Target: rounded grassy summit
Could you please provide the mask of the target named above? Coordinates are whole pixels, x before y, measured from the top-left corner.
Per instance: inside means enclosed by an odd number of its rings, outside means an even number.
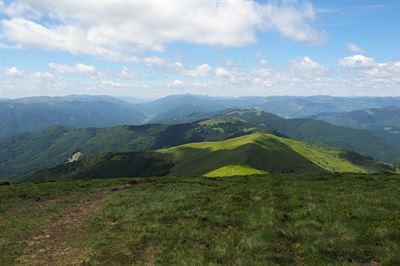
[[[222,176],[253,175],[269,173],[330,172],[344,172],[365,173],[385,170],[388,166],[383,164],[377,163],[370,159],[353,153],[338,149],[322,147],[269,134],[256,133],[222,141],[214,142],[206,142],[192,143],[170,148],[157,150],[163,159],[172,160],[174,165],[171,169],[169,175],[180,176],[204,176],[213,177]]]

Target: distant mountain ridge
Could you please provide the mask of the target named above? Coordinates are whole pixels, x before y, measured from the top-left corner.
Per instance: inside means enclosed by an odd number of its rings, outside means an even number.
[[[339,113],[332,112],[322,113],[309,117],[311,118],[325,121],[336,125],[361,129],[366,129],[372,132],[397,148],[400,149],[400,106],[388,106],[390,107],[371,108],[358,110],[347,112],[337,112]]]
[[[202,112],[213,112],[231,108],[232,109],[238,109],[258,108],[263,111],[273,113],[282,117],[289,118],[296,118],[305,117],[323,112],[333,112],[350,111],[364,108],[394,106],[400,106],[400,97],[343,97],[321,96],[311,96],[307,97],[295,96],[275,96],[263,97],[257,96],[235,97],[216,97],[186,94],[182,95],[172,95],[144,104],[138,106],[142,111],[147,113],[152,116],[153,121],[158,121],[170,119],[178,117],[183,113],[190,114]],[[190,110],[190,105],[194,110]],[[168,117],[165,113],[169,113]]]
[[[158,123],[177,123],[192,122],[200,119],[204,119],[228,109],[244,109],[255,108],[287,118],[302,118],[326,112],[344,112],[365,108],[395,106],[400,106],[400,97],[341,97],[319,96],[302,97],[290,96],[280,96],[260,97],[256,96],[238,97],[218,97],[185,94],[181,95],[172,95],[152,101],[140,101],[127,97],[127,101],[109,96],[72,95],[63,97],[52,97],[42,96],[0,100],[0,138],[9,137],[16,134],[36,131],[54,125],[81,127],[106,127],[129,124]]]
[[[8,137],[19,133],[32,132],[54,125],[58,125],[80,127],[106,127],[124,124],[140,124],[145,121],[145,117],[143,113],[139,111],[131,104],[113,97],[105,96],[72,96],[63,97],[32,97],[0,101],[0,138]]]
[[[210,119],[205,119],[191,123],[175,124],[149,124],[133,126],[119,126],[108,128],[71,128],[59,126],[53,126],[38,132],[21,134],[0,141],[0,178],[14,177],[30,171],[53,166],[66,161],[69,156],[78,150],[82,152],[82,157],[84,157],[106,152],[123,152],[144,151],[176,146],[188,143],[211,141],[221,141],[254,133],[267,133],[328,147],[335,147],[354,151],[363,155],[367,155],[385,161],[396,161],[400,156],[398,151],[371,133],[365,130],[353,129],[338,127],[325,122],[307,119],[284,119],[278,116],[263,112],[257,109],[250,110],[228,110],[222,115],[218,115]]]

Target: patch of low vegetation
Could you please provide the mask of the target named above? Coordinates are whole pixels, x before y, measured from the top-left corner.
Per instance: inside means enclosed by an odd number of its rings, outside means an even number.
[[[142,179],[119,179],[85,180],[11,184],[0,188],[0,265],[28,264],[33,265],[53,264],[114,265],[291,265],[400,265],[400,176],[392,174],[321,174],[271,174],[260,176],[217,178],[162,177]]]
[[[206,177],[218,177],[235,176],[239,176],[258,175],[267,174],[267,172],[265,171],[256,169],[251,167],[247,165],[227,165],[210,172],[204,175]]]

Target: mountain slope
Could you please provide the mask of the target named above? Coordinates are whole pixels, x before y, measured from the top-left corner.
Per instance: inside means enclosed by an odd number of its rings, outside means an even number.
[[[173,125],[165,125],[157,124],[137,126],[120,126],[108,128],[68,128],[60,126],[53,126],[36,132],[17,135],[0,141],[0,179],[13,177],[37,169],[54,166],[66,161],[69,156],[79,150],[84,156],[107,152],[126,152],[148,150],[174,146],[186,143],[206,141],[216,141],[252,133],[256,128],[250,128],[247,123],[235,118],[222,118],[212,123],[201,122]],[[262,132],[272,132],[266,130]]]
[[[267,128],[278,132],[290,138],[303,141],[314,144],[339,148],[356,152],[365,155],[371,156],[378,160],[387,161],[396,161],[400,160],[400,151],[395,148],[385,141],[366,130],[347,128],[333,125],[326,122],[310,119],[284,119],[275,115],[269,114],[256,109],[251,110],[234,111],[226,114],[229,117],[235,117],[252,125],[256,125],[261,128]]]
[[[54,126],[37,132],[18,135],[0,141],[0,179],[15,177],[33,170],[54,166],[66,161],[68,157],[77,151],[82,153],[83,157],[106,152],[129,152],[156,149],[175,146],[187,143],[210,141],[220,141],[257,132],[266,133],[272,133],[279,136],[284,136],[310,143],[352,150],[358,153],[389,161],[395,161],[399,153],[389,145],[367,131],[337,127],[322,121],[317,121],[306,119],[296,119],[288,120],[257,110],[243,110],[241,111],[228,112],[225,116],[221,116],[211,119],[185,124],[163,125],[159,124],[136,126],[121,126],[109,128],[83,128],[79,129]]]
[[[108,153],[91,156],[75,162],[62,164],[52,168],[36,171],[22,177],[26,180],[96,178],[125,177],[136,177],[164,175],[177,176],[202,176],[211,177],[255,175],[273,173],[305,173],[338,172],[366,173],[386,171],[395,171],[394,167],[374,161],[370,158],[364,157],[357,154],[337,149],[326,148],[280,137],[270,134],[256,133],[222,141],[193,143],[157,150],[152,152]]]
[[[247,168],[249,174],[259,171],[264,171],[269,173],[310,172],[321,172],[325,171],[334,172],[366,172],[388,170],[391,168],[381,164],[372,164],[373,160],[361,156],[357,157],[360,161],[355,164],[356,160],[350,160],[346,159],[347,152],[339,149],[325,148],[296,141],[280,137],[270,134],[263,134],[257,133],[240,137],[218,142],[207,142],[187,144],[171,148],[158,150],[164,157],[173,161],[174,165],[171,170],[170,175],[175,175],[179,176],[188,175],[194,176],[203,175],[214,175],[216,171],[221,171],[223,175],[223,168],[228,166],[228,170],[235,166]],[[369,165],[372,167],[368,169],[363,165]],[[229,170],[225,173],[229,176]]]
[[[392,107],[373,108],[358,110],[349,112],[329,113],[322,113],[311,117],[311,118],[325,121],[337,125],[354,128],[363,129],[367,129],[394,146],[400,149],[400,106],[390,106]]]
[[[356,128],[376,129],[386,127],[395,127],[400,128],[400,106],[389,106],[391,107],[373,108],[357,110],[349,112],[337,112],[321,113],[317,115],[311,117],[311,118],[326,121],[333,124],[349,127]]]
[[[58,125],[80,127],[106,127],[124,124],[139,124],[144,122],[145,118],[144,114],[137,110],[135,106],[119,99],[107,96],[69,96],[65,97],[34,97],[11,100],[0,101],[0,138],[8,137],[19,133],[32,132],[54,125]]]
[[[112,151],[131,151],[149,149],[154,142],[157,135],[165,126],[160,125],[155,125],[151,126],[123,126],[108,128],[86,128],[78,129],[55,126],[36,132],[17,135],[2,141],[0,139],[0,178],[11,177],[36,169],[40,169],[46,167],[50,167],[65,162],[70,155],[79,150],[84,156],[101,152]]]

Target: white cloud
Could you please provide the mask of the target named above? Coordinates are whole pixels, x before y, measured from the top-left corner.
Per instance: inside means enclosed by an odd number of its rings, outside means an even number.
[[[40,18],[41,14],[36,10],[31,7],[27,4],[20,1],[10,2],[7,4],[0,0],[0,14],[3,14],[10,17],[19,17],[23,16],[29,18]]]
[[[124,68],[120,71],[119,76],[119,77],[127,79],[133,79],[137,77],[136,73],[132,71],[131,71],[126,67],[122,67]]]
[[[98,74],[97,70],[96,70],[95,66],[91,65],[87,65],[85,64],[79,63],[73,66],[67,65],[68,64],[63,64],[49,63],[49,67],[60,73],[69,73],[82,74],[86,74],[91,75]]]
[[[102,85],[106,87],[117,88],[125,88],[130,87],[128,86],[130,85],[126,84],[115,82],[111,80],[103,80],[101,83]]]
[[[232,77],[232,73],[225,69],[221,67],[220,67],[216,69],[215,72],[215,76],[218,77]]]
[[[103,71],[101,77],[107,76],[99,82],[98,78],[93,79],[78,75],[73,79],[65,75],[45,74],[45,72],[36,73],[18,69],[13,70],[13,74],[20,72],[23,77],[16,79],[4,74],[5,78],[0,89],[0,94],[8,97],[44,94],[42,89],[46,88],[46,94],[53,95],[65,95],[73,93],[104,94],[118,95],[132,93],[145,97],[155,97],[175,93],[199,93],[230,96],[257,95],[319,95],[324,94],[350,96],[400,96],[400,61],[377,63],[368,68],[348,68],[344,69],[325,66],[310,58],[304,57],[289,60],[287,66],[277,67],[270,65],[253,69],[244,68],[223,68],[232,75],[227,79],[221,79],[212,77],[199,79],[186,78],[184,81],[166,76],[149,84],[145,80],[135,79],[134,81],[126,79],[124,84],[119,82],[119,72],[112,73],[108,76]],[[223,73],[216,68],[212,73],[216,75],[217,71]],[[183,64],[175,63],[182,68],[186,69]]]
[[[166,64],[166,61],[158,57],[154,56],[150,57],[147,57],[143,58],[142,62],[149,66],[162,66]]]
[[[388,63],[380,63],[375,65],[374,67],[367,70],[366,71],[367,74],[373,77],[388,78],[393,78],[391,79],[398,81],[396,82],[400,82],[400,61],[394,61],[396,62]],[[399,87],[400,89],[400,84]]]
[[[267,65],[268,63],[268,61],[264,59],[262,59],[258,62],[262,65]]]
[[[311,59],[310,57],[306,56],[305,57],[298,59],[290,60],[289,64],[292,70],[309,71],[322,71],[326,70],[326,68],[317,62]]]
[[[168,43],[183,42],[225,47],[240,47],[256,42],[256,31],[277,31],[284,37],[295,41],[308,42],[316,42],[321,40],[321,34],[310,26],[315,17],[313,5],[307,1],[290,1],[261,3],[254,1],[237,0],[181,1],[125,1],[121,0],[105,1],[94,4],[90,1],[63,1],[43,0],[41,1],[19,1],[18,8],[12,8],[13,3],[3,5],[7,11],[9,18],[2,19],[0,24],[3,29],[3,36],[9,41],[29,47],[36,47],[41,49],[66,51],[75,54],[80,53],[103,57],[107,59],[131,62],[137,62],[138,58],[132,55],[136,52],[142,50],[163,51]],[[51,18],[44,23],[39,19],[35,19],[39,14]],[[27,13],[37,13],[37,16],[28,16]]]
[[[22,70],[21,72],[18,68],[14,67],[8,67],[10,68],[5,68],[5,71],[4,71],[6,75],[14,77],[22,77],[23,75]]]
[[[211,66],[210,66],[207,64],[203,64],[198,66],[193,69],[182,69],[181,73],[184,75],[194,77],[205,77],[210,75],[212,70]]]
[[[193,68],[189,68],[185,66],[180,62],[175,62],[157,57],[155,56],[151,56],[153,57],[146,57],[142,59],[142,62],[148,66],[150,66],[164,68],[168,70],[172,71],[185,76],[196,77],[205,77],[210,75],[212,71],[212,67],[210,65],[206,64],[202,64],[197,66]]]
[[[364,50],[355,44],[353,43],[348,43],[347,45],[346,43],[346,48],[350,51],[356,53],[363,53],[364,51]]]
[[[355,55],[343,58],[339,61],[339,64],[344,67],[353,68],[369,68],[374,66],[375,64],[374,59],[372,58],[366,57],[362,55],[358,54],[360,55]]]
[[[96,68],[92,65],[87,65],[79,63],[75,65],[74,69],[76,73],[85,74],[95,74],[97,73]]]
[[[171,82],[170,85],[170,86],[175,87],[179,87],[183,85],[183,82],[179,80],[175,80]]]
[[[16,67],[9,67],[4,69],[3,73],[8,77],[18,78],[21,81],[35,81],[33,82],[42,81],[48,81],[53,79],[54,77],[51,73],[47,72],[41,72],[37,71],[33,72],[25,71],[21,70]]]
[[[262,6],[261,7],[263,17],[262,26],[269,30],[277,30],[282,36],[295,41],[317,43],[322,42],[325,38],[325,34],[317,31],[310,26],[308,22],[311,22],[315,20],[315,11],[313,5],[307,1],[283,1],[282,4],[276,4],[276,2],[270,2]]]
[[[54,77],[51,73],[47,72],[35,72],[31,73],[29,77],[33,79],[43,79],[47,80],[55,78]]]

